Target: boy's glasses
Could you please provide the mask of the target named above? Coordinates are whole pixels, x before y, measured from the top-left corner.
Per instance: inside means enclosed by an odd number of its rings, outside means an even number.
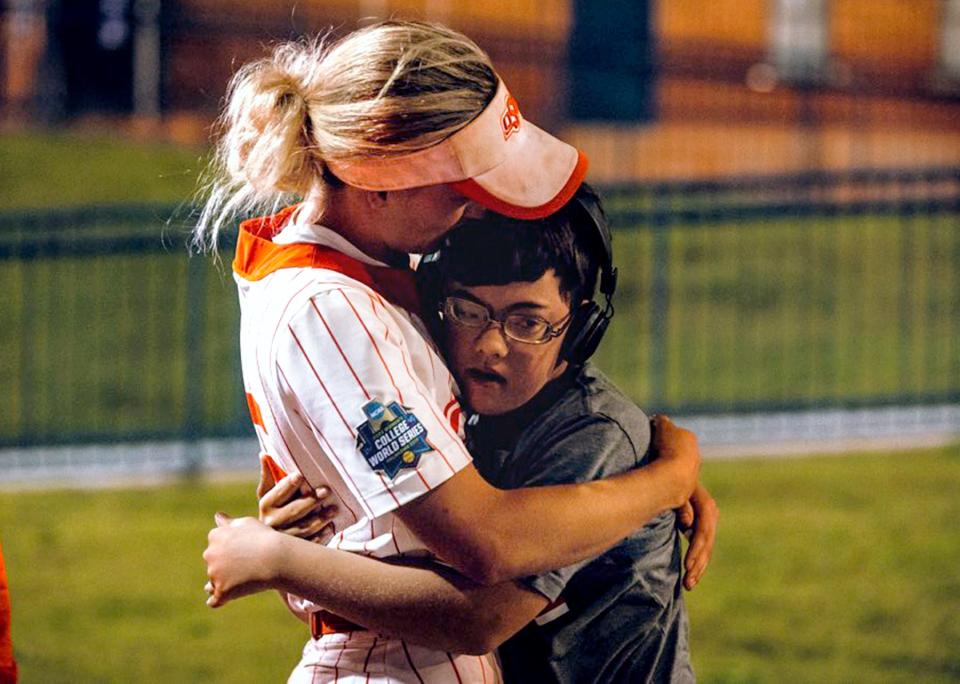
[[[492,321],[497,323],[507,338],[526,344],[542,344],[562,334],[568,326],[572,317],[572,312],[556,323],[551,323],[540,316],[520,313],[511,313],[500,316],[494,316],[487,306],[471,300],[455,296],[448,296],[442,302],[442,312],[445,318],[460,326],[476,329],[486,329]]]

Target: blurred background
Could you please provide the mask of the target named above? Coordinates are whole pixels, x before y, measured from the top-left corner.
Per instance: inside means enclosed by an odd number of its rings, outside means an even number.
[[[690,595],[695,665],[703,681],[960,681],[960,534],[960,248],[960,0],[323,0],[5,0],[0,7],[0,459],[0,531],[13,587],[14,636],[25,681],[271,680],[286,677],[304,634],[273,602],[258,598],[213,616],[202,608],[200,551],[213,510],[252,513],[256,457],[239,373],[236,298],[229,272],[230,240],[220,263],[186,250],[198,178],[207,158],[211,128],[231,72],[278,40],[329,31],[337,37],[376,17],[427,18],[461,29],[488,51],[528,118],[584,149],[614,225],[619,280],[615,318],[597,361],[644,409],[674,413],[698,432],[708,461],[703,472],[724,510],[720,543],[707,584]],[[144,489],[143,481],[174,474],[177,482]],[[195,476],[242,472],[240,483]]]

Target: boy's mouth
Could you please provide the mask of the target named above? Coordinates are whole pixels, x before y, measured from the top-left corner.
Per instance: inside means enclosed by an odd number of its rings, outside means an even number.
[[[466,371],[465,375],[471,381],[483,384],[497,384],[502,385],[506,383],[505,377],[493,371],[475,368],[471,368]]]

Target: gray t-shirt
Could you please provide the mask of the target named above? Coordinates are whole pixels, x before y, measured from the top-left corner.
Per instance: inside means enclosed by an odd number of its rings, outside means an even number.
[[[507,682],[694,682],[688,648],[688,624],[682,596],[680,542],[673,512],[667,512],[598,557],[521,581],[560,605],[520,631],[499,649]],[[590,364],[551,383],[524,406],[506,415],[480,418],[469,432],[476,468],[492,485],[505,489],[599,479],[642,465],[649,460],[650,428],[646,415]]]

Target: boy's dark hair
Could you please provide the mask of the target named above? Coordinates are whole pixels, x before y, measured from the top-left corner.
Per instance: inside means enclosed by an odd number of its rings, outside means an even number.
[[[536,220],[517,220],[488,212],[483,218],[463,221],[447,238],[438,263],[441,282],[455,281],[467,286],[504,285],[513,282],[534,282],[552,267],[560,280],[560,293],[574,306],[594,295],[599,270],[603,262],[602,245],[596,228],[586,222],[592,221],[574,199],[563,208],[547,218]],[[577,192],[578,196],[598,202],[597,194],[585,182]]]

